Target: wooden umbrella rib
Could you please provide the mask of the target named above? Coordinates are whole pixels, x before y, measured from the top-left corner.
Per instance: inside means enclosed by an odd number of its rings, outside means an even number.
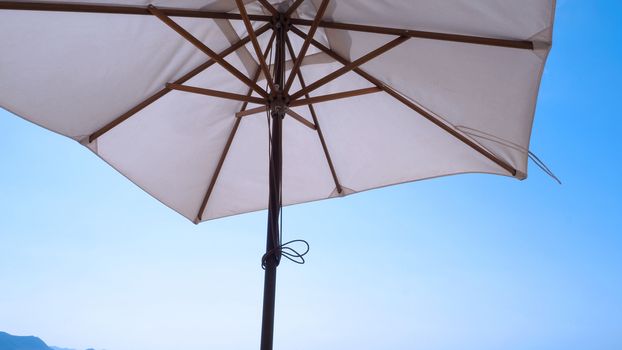
[[[296,0],[288,9],[285,13],[285,17],[290,18],[291,14],[305,1],[303,0]]]
[[[517,170],[503,160],[499,158],[493,153],[462,134],[445,123],[433,115],[423,108],[417,105],[392,89],[378,79],[358,67],[352,70],[390,95],[431,122],[484,156],[505,170],[509,172],[512,176],[516,176]],[[342,64],[347,65],[350,61],[341,56],[337,53],[313,39],[312,44],[317,48],[321,50]],[[297,28],[292,26],[291,31],[297,35],[304,39],[307,35]]]
[[[287,94],[300,68],[310,44],[310,40],[312,39],[323,16],[326,10],[330,0],[323,0],[320,6],[317,11],[314,19],[309,30],[307,38],[305,39],[297,56],[299,59],[296,60],[288,78],[286,82],[284,90],[285,94]]]
[[[270,109],[269,108],[268,106],[259,106],[261,107],[257,107],[246,110],[240,110],[242,111],[236,113],[235,116],[236,118],[240,118],[264,112]]]
[[[143,109],[167,94],[172,90],[165,86],[165,87],[141,102],[123,114],[107,124],[89,136],[89,143],[93,141]],[[182,84],[189,80],[213,65],[217,61],[210,59],[178,79],[173,82],[176,84]],[[218,55],[221,57],[225,57],[248,43],[250,39],[248,36],[233,44]],[[260,35],[270,29],[270,24],[266,24],[256,31],[256,35]]]
[[[502,47],[530,50],[534,49],[533,41],[524,40],[517,40],[494,38],[465,35],[446,33],[404,29],[356,24],[325,21],[321,21],[319,24],[320,27],[327,28],[354,31],[381,34],[404,36],[408,37],[428,39],[473,44]],[[289,20],[292,24],[308,26],[312,24],[311,20],[293,18]]]
[[[288,108],[285,113],[290,116],[295,120],[299,122],[303,125],[313,130],[317,130],[316,125],[310,122],[305,118],[296,112]]]
[[[259,104],[263,104],[267,101],[261,98],[238,94],[217,90],[215,90],[197,87],[178,84],[167,84],[168,88],[175,90],[187,92],[226,99],[234,100],[243,102],[247,102]]]
[[[265,62],[265,60],[268,56],[273,45],[274,41],[276,37],[276,33],[277,32],[273,31],[267,45],[265,50],[262,56]],[[261,69],[257,69],[253,78],[253,81],[257,82],[261,74]],[[240,110],[241,111],[242,111],[246,110],[248,103],[249,102],[244,102]],[[251,96],[253,91],[252,89],[248,89],[247,96]]]
[[[320,21],[319,27],[363,32],[404,36],[428,39],[511,48],[533,50],[534,46],[533,41],[523,40],[516,40],[484,37],[445,33],[404,29],[327,21]],[[91,13],[135,15],[151,15],[150,11],[145,7],[114,5],[88,4],[41,2],[0,1],[0,10],[18,10],[64,12]],[[160,8],[165,15],[174,17],[209,18],[213,19],[244,20],[240,14],[199,10],[172,8]],[[272,15],[249,15],[250,20],[268,22],[272,20]],[[290,22],[297,25],[312,26],[313,20],[290,18]],[[286,13],[287,18],[304,0],[297,0]]]
[[[314,103],[318,103],[330,101],[347,98],[368,94],[372,93],[376,93],[382,91],[382,89],[376,86],[372,87],[359,89],[324,95],[306,98],[295,100],[290,103],[290,106],[293,107],[313,104]]]
[[[147,7],[116,5],[90,4],[68,3],[38,2],[6,1],[0,1],[0,10],[15,10],[38,11],[63,12],[112,14],[129,15],[152,15],[149,11]],[[222,12],[174,8],[160,8],[165,15],[173,17],[207,18],[214,19],[243,20],[239,14]],[[272,18],[271,16],[261,15],[250,15],[250,20],[269,22]]]
[[[225,69],[245,84],[267,99],[268,95],[267,92],[232,65],[229,63],[191,34],[153,5],[148,6],[149,11],[172,29],[191,43],[196,47],[218,63]]]
[[[258,0],[266,10],[267,10],[274,16],[278,14],[278,12],[271,3],[266,0]]]
[[[197,218],[195,223],[202,221],[202,217],[216,182],[216,180],[224,163],[224,161],[239,127],[241,120],[242,119],[236,118],[232,129],[229,135],[222,153],[214,173],[211,180],[206,194],[202,202],[198,213]]]
[[[320,79],[308,86],[291,95],[291,99],[294,100],[312,91],[345,74],[388,51],[403,43],[409,39],[408,37],[401,36],[374,50],[368,53],[354,61],[350,62],[334,72]],[[309,36],[305,35],[305,39]]]
[[[236,119],[220,157],[217,165],[212,175],[207,191],[203,198],[196,220],[197,223],[201,221],[204,212],[221,170],[231,145],[240,124],[242,118],[234,118]],[[262,56],[266,58],[269,53],[277,32],[273,32],[266,48]],[[261,73],[261,69],[258,68],[254,74],[253,81],[257,82]],[[244,102],[240,110],[241,111],[246,110],[248,103]],[[246,96],[251,97],[253,90],[249,88],[247,92]]]
[[[254,49],[259,62],[259,65],[264,74],[266,78],[271,91],[276,92],[276,89],[273,80],[271,76],[270,71],[262,54],[261,49],[256,37],[254,29],[247,14],[245,6],[242,0],[236,0],[237,5],[241,16],[242,16],[245,27],[251,40],[252,45]]]
[[[308,107],[318,134],[328,165],[338,193],[341,194],[343,190],[338,178],[335,168],[333,163],[322,131],[320,125],[314,106],[311,104],[307,104]],[[288,34],[285,38],[287,48],[288,48],[291,59],[295,61],[296,59],[295,53]],[[298,75],[299,81],[301,88],[305,88],[306,86],[302,72],[303,71],[298,71]],[[310,98],[309,94],[305,94],[305,98]]]

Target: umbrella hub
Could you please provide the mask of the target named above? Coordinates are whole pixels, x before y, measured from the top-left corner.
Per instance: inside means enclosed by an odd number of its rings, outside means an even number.
[[[287,109],[289,105],[290,99],[288,95],[284,94],[281,88],[277,84],[276,86],[279,90],[275,93],[273,92],[270,96],[268,100],[270,110],[272,115],[278,114],[283,118]]]
[[[288,16],[283,12],[277,12],[272,18],[270,21],[272,25],[272,29],[275,30],[279,30],[282,28],[286,30],[284,31],[288,31],[291,25],[289,16]]]

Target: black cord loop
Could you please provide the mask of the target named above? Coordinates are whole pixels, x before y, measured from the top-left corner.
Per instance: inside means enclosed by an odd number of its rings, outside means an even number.
[[[266,264],[268,257],[275,256],[277,266],[278,266],[282,256],[293,262],[297,264],[304,264],[305,262],[304,256],[309,252],[310,246],[307,241],[301,239],[297,239],[281,244],[267,252],[262,256],[262,269],[266,270],[265,269]],[[301,253],[289,245],[293,244],[296,243],[300,243],[304,244],[304,252]]]

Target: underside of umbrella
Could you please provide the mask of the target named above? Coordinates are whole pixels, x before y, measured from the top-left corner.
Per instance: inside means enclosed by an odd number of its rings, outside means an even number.
[[[529,142],[540,79],[551,44],[554,0],[499,1],[435,0],[302,0],[276,1],[190,0],[174,1],[120,0],[103,4],[93,0],[54,2],[0,1],[0,106],[36,124],[80,142],[152,196],[194,222],[269,208],[262,349],[271,349],[276,269],[282,249],[278,234],[278,213],[281,206],[340,196],[394,184],[461,173],[489,173],[524,179],[527,175]]]
[[[334,0],[325,5],[320,0],[291,1],[280,4],[247,1],[243,15],[234,1],[174,1],[175,9],[163,7],[174,3],[164,1],[124,0],[113,5],[81,0],[61,4],[49,1],[38,3],[0,1],[0,107],[51,130],[79,141],[124,175],[166,205],[195,222],[267,208],[268,191],[268,134],[265,107],[269,105],[274,82],[266,81],[266,70],[274,70],[274,49],[262,60],[269,43],[272,47],[276,11],[288,12],[286,58],[288,113],[283,125],[283,204],[287,205],[344,195],[393,184],[453,174],[475,172],[526,178],[529,140],[540,77],[551,42],[554,1],[388,1]]]

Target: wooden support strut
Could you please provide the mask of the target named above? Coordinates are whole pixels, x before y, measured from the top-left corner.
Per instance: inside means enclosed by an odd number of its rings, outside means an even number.
[[[288,9],[285,13],[285,17],[288,18],[290,18],[292,13],[301,5],[304,0],[296,0]]]
[[[278,15],[278,12],[270,2],[266,0],[258,0],[266,10],[267,10],[274,16]]]
[[[308,105],[341,99],[353,97],[373,93],[380,92],[383,90],[376,86],[372,87],[347,91],[324,95],[300,99],[290,102],[289,106],[292,107]]]
[[[343,190],[339,180],[327,146],[314,106],[311,104],[307,104],[308,107],[318,134],[328,165],[338,193],[341,194]],[[288,34],[285,38],[287,47],[289,51],[290,56],[292,60],[296,60],[298,58],[296,56]],[[298,74],[299,81],[301,88],[305,88],[306,86],[302,72],[298,70]],[[310,98],[309,94],[305,94],[305,98]]]
[[[226,70],[266,99],[269,96],[267,92],[232,65],[217,54],[191,34],[153,5],[149,5],[148,8],[151,13],[192,44],[217,62]]]
[[[238,118],[246,117],[247,116],[265,112],[269,110],[269,106],[259,106],[261,107],[257,107],[245,110],[241,110],[240,112],[235,113],[235,117]]]
[[[312,91],[345,74],[388,51],[405,42],[410,38],[401,36],[374,50],[368,53],[354,61],[350,62],[343,67],[320,79],[308,86],[291,95],[291,99],[294,100]],[[305,33],[305,39],[308,37]]]
[[[510,48],[518,49],[533,50],[534,46],[533,42],[528,40],[518,40],[494,38],[465,35],[446,33],[385,27],[346,23],[333,22],[329,21],[320,21],[319,27],[334,29],[381,34],[403,36],[407,37],[472,44]],[[289,22],[295,25],[311,26],[312,22],[311,20],[292,18]]]
[[[261,49],[256,37],[255,32],[248,15],[244,4],[242,0],[236,0],[237,5],[241,16],[242,16],[245,27],[248,34],[251,40],[252,45],[257,57],[261,71],[263,72],[272,93],[275,93],[277,89],[274,84],[270,71],[262,54]],[[269,3],[263,6],[268,6],[274,10]]]
[[[199,223],[202,219],[203,215],[223,165],[231,145],[236,134],[242,118],[235,118],[235,121],[224,148],[222,152],[217,165],[213,173],[205,195],[204,196],[199,209],[195,223]],[[267,57],[274,41],[276,34],[273,32],[264,53],[263,53],[262,57]],[[261,71],[260,67],[258,67],[253,78],[253,81],[257,82],[260,76]],[[244,102],[239,112],[245,111],[248,105],[248,102]],[[253,90],[249,88],[247,92],[246,96],[251,97]]]
[[[165,87],[147,98],[126,112],[104,126],[89,136],[89,143],[93,141],[134,115],[140,111],[169,93],[172,89]],[[182,84],[199,74],[217,62],[212,59],[205,62],[172,83],[176,84]],[[223,58],[234,52],[245,45],[250,41],[250,37],[246,36],[245,38],[241,39],[217,55]],[[270,29],[270,24],[266,24],[256,31],[256,35],[260,35]]]
[[[323,0],[320,6],[317,11],[314,19],[308,32],[307,37],[304,41],[299,52],[297,56],[299,58],[294,63],[293,67],[285,84],[284,92],[287,94],[301,66],[303,60],[310,45],[310,41],[313,37],[317,29],[318,25],[326,10],[330,0]]]
[[[317,130],[316,125],[310,122],[305,118],[293,110],[289,108],[285,109],[285,113],[303,125],[307,127],[312,130]]]
[[[291,117],[298,122],[309,128],[313,130],[317,130],[316,124],[312,123],[302,116],[293,110],[289,108],[285,108],[285,113]],[[242,110],[235,114],[236,118],[241,119],[240,118],[261,113],[265,113],[266,111],[270,110],[270,106],[262,106],[246,110]]]
[[[392,89],[381,81],[368,73],[357,67],[353,71],[405,105],[464,143],[490,160],[502,168],[509,172],[512,176],[516,176],[517,172],[516,169],[483,147],[450,126],[427,111],[427,110],[411,101]],[[350,61],[313,39],[311,43],[317,48],[324,52],[337,61],[344,65],[350,64]],[[301,30],[293,26],[289,30],[304,39],[306,38],[306,34]]]
[[[261,98],[227,92],[197,87],[177,84],[166,84],[167,87],[171,89],[181,91],[199,94],[233,100],[244,102],[248,102],[258,104],[262,104],[266,103],[266,100]]]
[[[17,1],[0,1],[0,10],[13,10],[36,11],[86,13],[105,14],[134,15],[152,15],[148,8],[143,6],[112,5],[73,3],[37,2]],[[219,12],[189,9],[171,8],[161,8],[162,13],[168,16],[175,17],[200,18],[235,20],[243,20],[239,14],[224,12]],[[259,15],[250,15],[250,20],[269,22],[273,16]]]

